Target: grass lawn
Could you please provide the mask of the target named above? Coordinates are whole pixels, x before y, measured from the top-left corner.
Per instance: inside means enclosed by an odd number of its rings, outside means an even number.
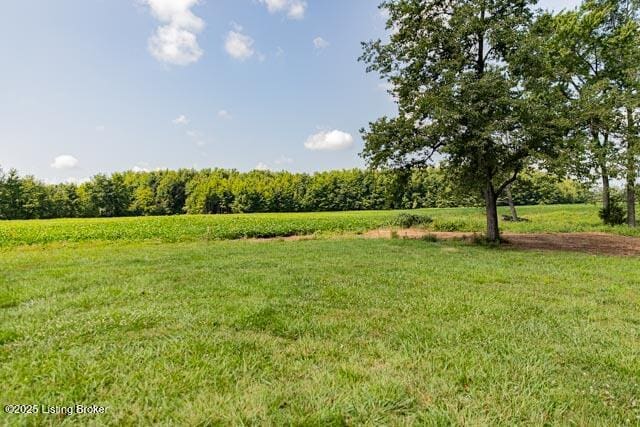
[[[0,247],[27,244],[88,241],[130,241],[151,240],[167,242],[176,242],[231,239],[250,237],[266,237],[347,232],[358,233],[388,225],[398,215],[398,211],[359,211],[352,212],[244,214],[230,215],[189,215],[162,217],[36,220],[22,221],[0,221]],[[501,227],[504,231],[523,232],[563,232],[602,231],[640,237],[640,229],[630,229],[625,226],[613,227],[603,226],[598,216],[598,207],[594,205],[523,206],[518,208],[519,215],[530,221],[517,223],[501,222]],[[428,227],[434,231],[455,231],[484,232],[486,225],[483,208],[452,208],[448,209],[421,209],[410,212],[431,216],[435,221]],[[508,214],[508,208],[500,208],[501,214]]]
[[[61,417],[0,414],[0,424],[98,423],[103,424],[336,424],[517,424],[640,425],[640,259],[568,253],[510,251],[445,242],[398,240],[369,240],[354,238],[293,241],[92,242],[10,247],[0,250],[0,402],[55,405],[94,404],[108,406],[106,415]],[[535,218],[535,211],[522,209],[522,215]]]

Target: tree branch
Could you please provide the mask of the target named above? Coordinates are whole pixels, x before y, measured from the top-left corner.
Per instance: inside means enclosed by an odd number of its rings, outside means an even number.
[[[496,197],[499,197],[502,192],[517,179],[518,175],[521,171],[522,167],[518,167],[514,172],[514,173],[511,178],[510,178],[499,186],[495,193]]]

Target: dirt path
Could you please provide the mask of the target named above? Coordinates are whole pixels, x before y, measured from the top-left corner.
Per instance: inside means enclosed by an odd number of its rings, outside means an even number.
[[[510,233],[504,233],[505,247],[527,250],[549,250],[582,252],[586,253],[631,256],[640,256],[640,238],[630,237],[604,233],[532,233],[528,234]],[[469,240],[473,239],[474,234],[467,232],[433,232],[417,229],[403,229],[401,230],[394,230],[398,237],[418,239],[428,236],[433,236],[440,240],[449,240],[456,239]],[[391,238],[393,231],[388,229],[371,230],[363,235],[367,238]]]

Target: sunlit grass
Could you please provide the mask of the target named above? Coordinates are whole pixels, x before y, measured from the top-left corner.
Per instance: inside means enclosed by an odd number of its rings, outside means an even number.
[[[298,242],[78,243],[61,246],[27,246],[3,250],[0,265],[0,399],[1,403],[97,404],[109,407],[106,415],[90,418],[73,416],[65,421],[80,424],[293,424],[443,424],[494,425],[537,424],[616,425],[640,423],[640,259],[627,257],[603,257],[571,253],[520,252],[450,243],[398,240],[324,239]],[[0,424],[48,424],[61,418],[0,415]]]
[[[0,246],[41,243],[91,241],[99,240],[112,241],[128,241],[155,240],[169,242],[282,236],[330,233],[358,233],[392,224],[400,211],[366,211],[357,212],[249,214],[229,215],[117,218],[109,219],[79,219],[12,221],[0,221]],[[594,205],[523,206],[519,210],[519,215],[529,220],[523,223],[502,222],[501,227],[504,231],[525,232],[550,232],[601,231],[640,236],[640,229],[630,229],[624,226],[614,227],[603,226],[597,215],[598,208]],[[453,209],[423,209],[410,212],[431,216],[435,221],[425,227],[435,231],[458,231],[481,232],[485,229],[484,211],[479,208],[457,208]],[[507,208],[501,208],[501,214],[507,214]]]

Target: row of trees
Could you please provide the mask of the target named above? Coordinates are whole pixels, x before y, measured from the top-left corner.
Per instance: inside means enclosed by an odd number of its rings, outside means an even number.
[[[497,203],[517,177],[533,165],[562,175],[589,178],[601,177],[604,219],[612,212],[610,179],[620,177],[626,181],[627,218],[629,226],[635,226],[635,195],[640,139],[640,0],[587,0],[577,9],[554,14],[534,9],[537,0],[387,0],[380,5],[388,14],[387,28],[392,32],[388,41],[374,40],[363,44],[364,52],[361,58],[370,72],[376,72],[389,82],[398,105],[397,117],[382,117],[361,131],[366,144],[363,155],[371,167],[401,170],[423,165],[437,160],[451,178],[452,185],[482,193],[487,214],[487,239],[499,240]]]
[[[433,207],[481,206],[481,199],[472,194],[459,191],[451,185],[443,170],[436,168],[420,168],[407,173],[362,170],[358,169],[324,172],[311,175],[282,172],[254,171],[245,174],[234,170],[210,169],[200,171],[190,170],[116,173],[110,176],[98,175],[84,184],[45,184],[30,176],[21,177],[13,170],[4,173],[0,169],[0,219],[19,219],[73,217],[97,217],[215,213],[322,211]],[[560,180],[552,175],[530,170],[514,184],[512,190],[513,199],[516,204],[584,203],[591,197],[586,186],[571,180]]]

